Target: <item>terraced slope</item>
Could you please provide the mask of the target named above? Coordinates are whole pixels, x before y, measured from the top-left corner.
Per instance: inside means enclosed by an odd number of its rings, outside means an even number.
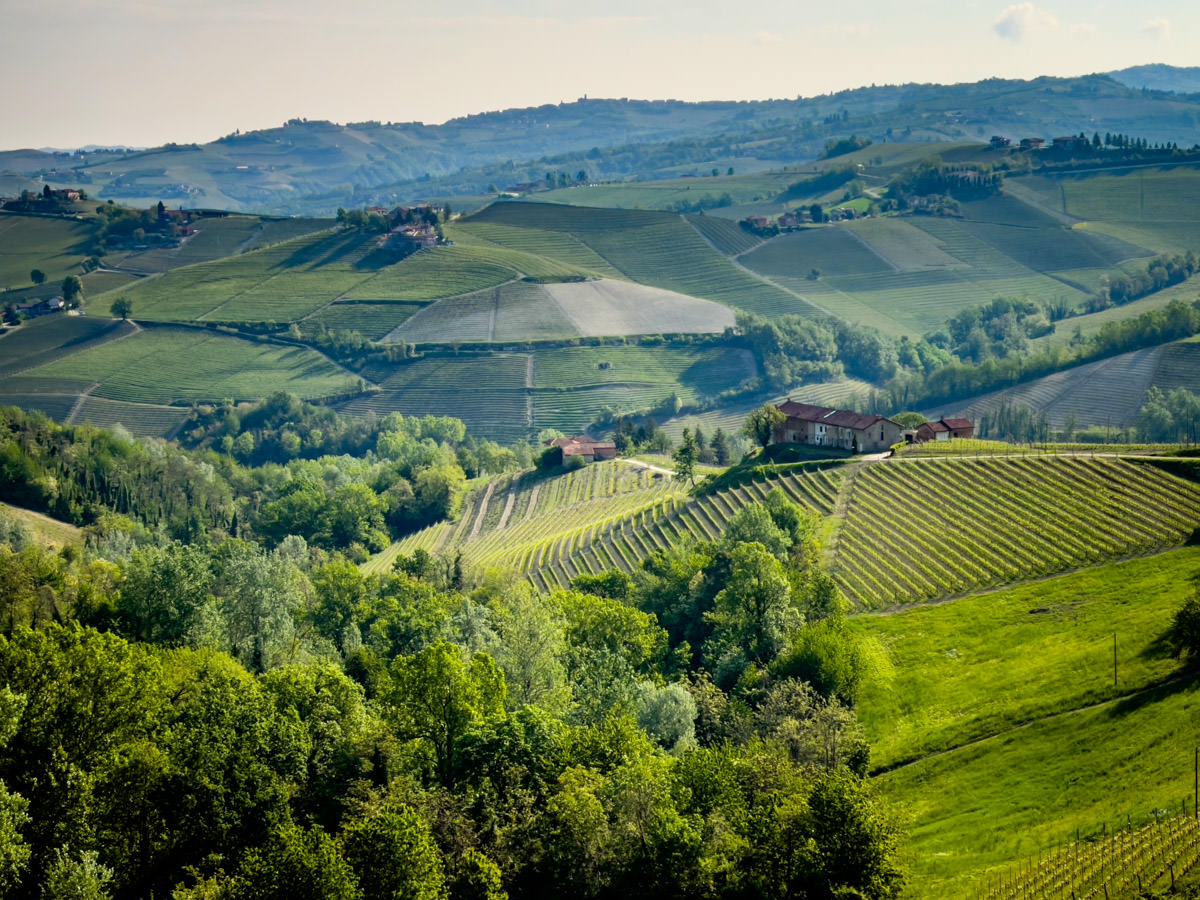
[[[1121,460],[1082,456],[1033,459],[1028,457],[899,460],[866,466],[857,473],[848,491],[846,513],[832,553],[832,574],[855,608],[871,609],[935,599],[1182,544],[1200,523],[1200,486],[1168,474],[1158,468]]]
[[[401,540],[367,564],[368,571],[390,566],[398,554],[408,555],[420,547],[431,553],[461,552],[469,566],[512,568],[527,576],[542,590],[566,586],[576,575],[616,569],[631,572],[649,553],[676,544],[682,538],[714,541],[722,534],[726,520],[745,505],[762,499],[774,487],[782,488],[795,502],[823,515],[832,511],[841,474],[835,469],[811,469],[752,482],[713,496],[694,498],[670,476],[621,460],[595,464],[560,477],[540,479],[529,476],[509,478],[474,493],[456,524],[438,524]]]
[[[1189,340],[1123,354],[1056,373],[1011,388],[957,401],[924,411],[932,418],[945,414],[962,414],[976,420],[1004,404],[1016,407],[1027,406],[1035,413],[1044,413],[1052,428],[1062,428],[1069,417],[1073,417],[1078,426],[1124,428],[1133,425],[1150,385],[1157,385],[1165,392],[1180,386],[1194,392],[1200,389],[1200,343]]]
[[[637,282],[768,315],[785,313],[814,314],[812,305],[734,265],[679,215],[633,210],[608,210],[511,201],[490,206],[458,225],[461,230],[498,242],[508,240],[507,246],[518,246],[517,241],[534,241],[543,245],[546,233],[567,236],[573,246],[580,245],[603,260],[613,272]],[[501,232],[496,226],[504,226],[509,230]]]

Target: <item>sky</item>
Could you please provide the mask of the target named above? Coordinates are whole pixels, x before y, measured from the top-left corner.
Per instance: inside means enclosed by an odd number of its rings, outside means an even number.
[[[1200,5],[1188,0],[1144,0],[1139,3],[1073,0],[887,0],[756,0],[752,3],[709,0],[541,0],[404,2],[385,0],[0,0],[0,149],[205,142],[233,132],[278,126],[289,118],[436,123],[471,113],[601,97],[695,100],[804,97],[872,84],[973,81],[994,76],[1079,75],[1156,62],[1185,66],[1200,63]]]

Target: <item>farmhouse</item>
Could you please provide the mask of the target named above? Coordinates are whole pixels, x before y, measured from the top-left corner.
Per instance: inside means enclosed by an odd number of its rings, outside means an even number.
[[[900,441],[902,428],[898,424],[880,415],[871,415],[795,402],[790,399],[777,407],[787,418],[773,433],[773,443],[788,442],[835,447],[856,452],[873,452],[886,450]]]
[[[915,430],[915,442],[923,442],[932,440],[967,439],[972,438],[974,426],[970,419],[953,417],[949,418],[943,417],[936,421],[924,423]]]
[[[586,462],[598,460],[613,459],[616,455],[615,443],[611,441],[599,441],[583,435],[570,438],[562,437],[548,441],[548,446],[558,450],[557,458],[552,462],[556,464],[564,464],[572,457],[578,456]]]

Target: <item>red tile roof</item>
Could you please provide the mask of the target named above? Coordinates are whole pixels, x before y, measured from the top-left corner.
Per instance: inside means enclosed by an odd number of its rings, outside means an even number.
[[[871,415],[794,402],[790,399],[777,407],[788,417],[802,421],[831,425],[856,430],[864,430],[885,419],[885,417],[878,415]]]

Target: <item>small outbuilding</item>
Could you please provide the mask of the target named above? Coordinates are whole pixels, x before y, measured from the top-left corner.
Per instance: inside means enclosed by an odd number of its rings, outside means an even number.
[[[935,421],[924,423],[915,430],[915,442],[924,442],[932,440],[971,439],[974,433],[974,425],[970,419],[959,417],[943,417]]]

